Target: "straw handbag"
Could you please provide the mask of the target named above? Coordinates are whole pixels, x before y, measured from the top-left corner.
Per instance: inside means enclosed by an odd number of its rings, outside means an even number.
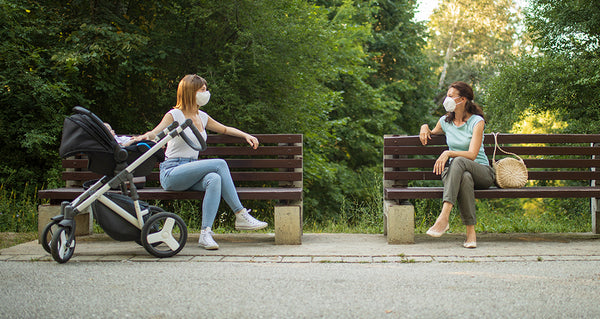
[[[495,170],[496,178],[496,184],[501,188],[521,188],[527,183],[528,177],[527,168],[522,158],[515,154],[503,150],[498,146],[497,137],[498,133],[493,133],[495,140],[495,146],[492,163]],[[503,153],[515,156],[517,158],[507,157],[496,162],[495,159],[496,149],[500,149]]]

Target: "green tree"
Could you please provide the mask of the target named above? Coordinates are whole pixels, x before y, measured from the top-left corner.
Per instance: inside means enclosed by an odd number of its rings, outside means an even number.
[[[154,15],[161,2],[155,2],[151,5],[141,1],[137,2],[107,1],[99,3],[52,1],[39,2],[2,0],[2,35],[0,80],[3,88],[0,96],[2,131],[7,143],[3,147],[1,183],[11,185],[27,182],[40,183],[57,174],[58,162],[57,152],[64,117],[75,104],[85,106],[102,115],[104,119],[119,127],[130,118],[123,115],[133,104],[151,101],[146,92],[153,90],[147,75],[150,71],[146,46],[148,38],[142,30]]]
[[[597,133],[597,128],[600,123],[599,97],[597,93],[600,89],[600,23],[598,19],[600,12],[597,2],[592,0],[570,1],[535,0],[530,2],[530,9],[526,16],[526,25],[538,53],[534,55],[517,58],[514,62],[506,65],[497,76],[486,83],[486,101],[491,107],[492,124],[506,131],[511,130],[512,124],[520,120],[524,114],[535,114],[548,112],[560,120],[567,122],[566,132],[579,133]]]
[[[316,1],[329,9],[329,17],[338,35],[336,45],[339,49],[335,54],[335,61],[346,61],[344,68],[339,68],[336,77],[325,84],[335,93],[331,110],[327,115],[327,134],[319,136],[316,144],[308,147],[318,158],[314,165],[306,167],[308,187],[305,203],[318,212],[317,220],[333,220],[340,218],[359,219],[361,203],[369,202],[373,192],[364,184],[365,176],[373,177],[381,172],[382,134],[414,132],[427,117],[430,108],[431,72],[422,51],[424,26],[412,21],[416,6],[413,0],[387,1]],[[341,207],[357,214],[340,216],[339,212]]]
[[[441,90],[456,80],[461,80],[475,85],[495,70],[495,65],[510,56],[515,42],[516,27],[519,21],[516,6],[513,0],[441,0],[432,15],[429,24],[428,53],[435,65],[439,66],[438,72],[439,76],[438,90]]]
[[[7,143],[0,146],[0,183],[6,187],[15,187],[27,181],[40,185],[51,179],[55,184],[60,170],[59,147],[63,120],[75,105],[86,106],[121,133],[141,132],[156,125],[164,113],[175,104],[177,84],[183,75],[196,72],[208,80],[213,99],[204,108],[219,121],[255,133],[278,133],[297,132],[305,134],[305,204],[307,219],[322,221],[336,215],[346,201],[360,202],[369,195],[362,181],[379,170],[381,155],[381,134],[414,131],[418,119],[427,113],[430,72],[421,50],[423,26],[412,22],[416,1],[335,0],[325,1],[291,0],[234,0],[214,2],[205,0],[59,1],[0,0],[1,16],[0,72],[1,90],[0,127]]]

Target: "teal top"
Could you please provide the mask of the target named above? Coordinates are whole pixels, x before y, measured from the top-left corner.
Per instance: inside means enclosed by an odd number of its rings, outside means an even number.
[[[468,151],[476,124],[484,120],[480,115],[472,115],[465,124],[457,127],[453,122],[449,123],[445,121],[447,115],[443,115],[439,121],[446,137],[446,142],[449,147],[449,150],[454,151]],[[484,165],[489,166],[489,161],[485,153],[482,142],[477,156],[474,162]]]

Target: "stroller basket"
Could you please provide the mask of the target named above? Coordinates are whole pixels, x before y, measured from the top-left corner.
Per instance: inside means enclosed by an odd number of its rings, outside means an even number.
[[[141,235],[141,231],[119,215],[99,201],[95,201],[92,205],[94,218],[108,236],[118,241],[130,241],[139,240]],[[133,200],[129,197],[118,193],[106,193],[105,196],[125,210],[135,218],[136,214]],[[147,209],[150,205],[144,201],[139,201],[140,207],[143,210]],[[151,215],[147,214],[144,217],[144,222]]]

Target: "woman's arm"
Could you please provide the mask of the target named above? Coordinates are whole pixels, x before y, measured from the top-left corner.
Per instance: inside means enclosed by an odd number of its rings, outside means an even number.
[[[150,140],[152,140],[151,141],[155,139],[157,135],[170,125],[174,120],[173,116],[169,113],[166,113],[161,121],[153,130],[149,131],[142,135],[137,136],[132,138],[133,141]]]
[[[259,142],[257,138],[236,128],[226,126],[222,124],[208,116],[208,120],[207,123],[206,128],[217,133],[222,134],[244,138],[253,149],[257,149],[259,145]]]
[[[427,145],[427,141],[431,139],[431,135],[443,135],[444,133],[439,120],[433,130],[430,130],[428,124],[423,124],[421,127],[419,137],[420,135],[420,140],[422,144],[423,145]]]
[[[448,150],[443,152],[437,160],[434,166],[434,171],[437,175],[441,174],[444,168],[445,164],[450,158],[459,157],[464,157],[472,160],[476,159],[483,141],[483,134],[485,125],[484,121],[481,121],[475,125],[472,136],[468,151],[452,151]]]

